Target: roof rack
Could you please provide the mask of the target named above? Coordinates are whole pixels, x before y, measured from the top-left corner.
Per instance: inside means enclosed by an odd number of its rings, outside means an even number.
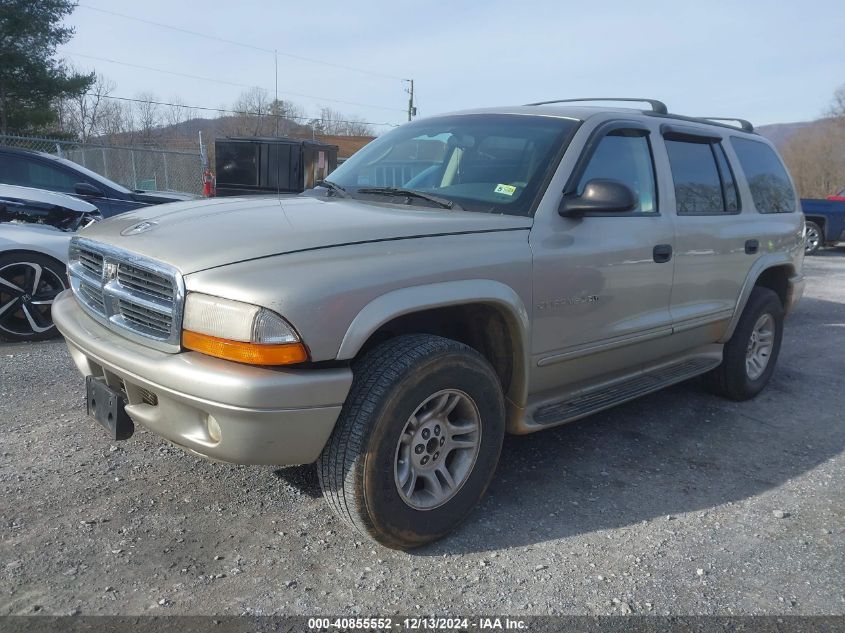
[[[697,118],[709,121],[726,122],[733,122],[738,123],[741,129],[746,132],[754,132],[754,127],[752,123],[747,120],[739,118],[711,117],[695,117]]]
[[[653,112],[661,114],[668,114],[667,106],[662,102],[658,100],[645,98],[619,98],[599,97],[597,98],[575,98],[555,100],[524,104],[528,106],[536,106],[563,103],[577,102],[598,101],[633,102],[649,103]]]

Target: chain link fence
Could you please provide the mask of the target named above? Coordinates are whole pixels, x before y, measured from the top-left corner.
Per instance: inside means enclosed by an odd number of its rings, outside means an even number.
[[[44,138],[0,135],[0,145],[40,151],[66,158],[131,189],[180,191],[198,194],[202,193],[202,163],[199,151],[195,152],[133,147],[120,147]]]

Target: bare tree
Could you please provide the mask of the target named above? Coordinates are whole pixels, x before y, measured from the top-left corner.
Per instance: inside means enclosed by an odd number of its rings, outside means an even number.
[[[841,84],[835,91],[827,113],[829,117],[836,118],[845,118],[845,84]]]
[[[820,120],[795,134],[788,142],[781,152],[802,197],[824,197],[845,187],[845,127],[836,119]]]
[[[290,101],[284,100],[272,100],[270,107],[270,113],[272,118],[273,132],[277,135],[288,135],[300,132],[302,127],[306,120],[305,113],[302,107]]]
[[[349,116],[331,108],[327,107],[323,107],[318,118],[312,120],[310,123],[315,130],[319,133],[330,135],[359,136],[370,136],[374,135],[372,127],[356,115]]]
[[[164,110],[163,117],[164,123],[170,127],[169,134],[172,138],[179,138],[185,136],[184,123],[192,119],[196,118],[196,111],[185,104],[179,96],[175,96],[170,98],[170,105],[166,106]]]
[[[149,144],[153,142],[154,132],[161,124],[161,119],[160,106],[158,105],[156,96],[152,93],[147,91],[136,95],[135,110],[137,129],[140,135],[141,142],[145,144]]]
[[[99,132],[102,138],[110,143],[115,143],[119,137],[129,135],[130,137],[134,134],[135,124],[135,119],[132,105],[126,102],[115,100],[107,100],[103,106],[100,118]]]
[[[271,112],[271,100],[266,90],[256,87],[241,93],[233,108],[237,113],[234,118],[235,134],[249,136],[261,136],[271,133],[272,126],[268,119]]]
[[[92,138],[102,134],[104,119],[110,108],[110,102],[108,98],[117,86],[113,81],[97,73],[95,81],[88,91],[66,100],[60,104],[59,115],[62,129],[72,133],[83,142],[88,142]]]

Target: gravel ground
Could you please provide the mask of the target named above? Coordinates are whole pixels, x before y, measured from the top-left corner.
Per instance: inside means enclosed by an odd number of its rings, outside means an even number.
[[[486,500],[452,538],[408,554],[383,549],[349,532],[323,507],[313,467],[273,469],[211,463],[189,456],[140,428],[129,442],[112,445],[84,412],[83,384],[60,341],[29,345],[0,345],[0,614],[440,614],[505,613],[516,614],[845,614],[845,425],[845,358],[845,248],[807,259],[808,285],[804,300],[788,322],[778,370],[769,388],[751,403],[732,403],[706,394],[697,379],[568,426],[531,436],[507,437],[499,470]]]

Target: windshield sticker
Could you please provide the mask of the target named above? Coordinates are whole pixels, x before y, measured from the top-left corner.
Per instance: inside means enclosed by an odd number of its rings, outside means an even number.
[[[511,185],[503,184],[499,184],[494,188],[494,193],[503,194],[508,196],[512,196],[516,191],[516,187]]]

